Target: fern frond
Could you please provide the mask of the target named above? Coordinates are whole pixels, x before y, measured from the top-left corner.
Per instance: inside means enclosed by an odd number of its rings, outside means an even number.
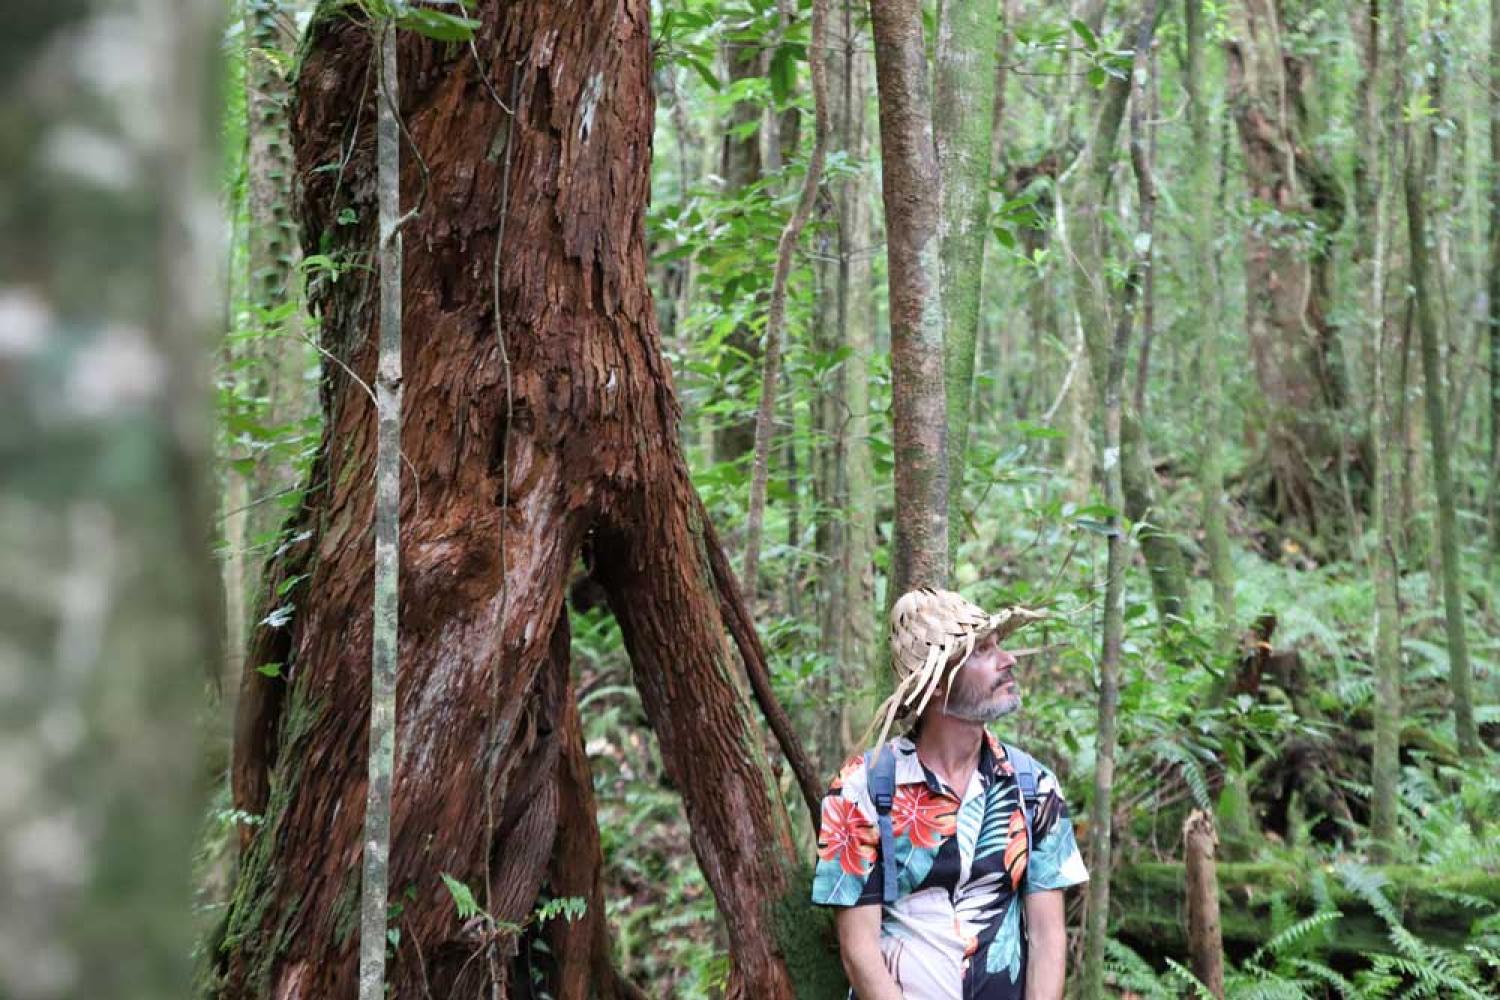
[[[1253,953],[1249,960],[1250,964],[1259,964],[1264,956],[1277,956],[1285,949],[1299,942],[1317,930],[1341,918],[1343,914],[1336,909],[1313,914],[1292,924],[1279,932]]]
[[[1198,1000],[1215,1000],[1214,995],[1193,973],[1172,958],[1168,957],[1165,960],[1169,970],[1169,978],[1181,983]]]

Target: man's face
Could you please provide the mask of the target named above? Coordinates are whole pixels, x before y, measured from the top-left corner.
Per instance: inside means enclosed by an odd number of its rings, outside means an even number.
[[[945,705],[940,707],[947,715],[967,721],[986,723],[1016,711],[1020,706],[1020,694],[1012,671],[1017,658],[1000,648],[993,631],[977,643],[954,680]]]

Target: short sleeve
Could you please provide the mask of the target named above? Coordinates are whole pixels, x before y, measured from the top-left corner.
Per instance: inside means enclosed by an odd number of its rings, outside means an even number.
[[[811,901],[815,904],[836,907],[849,907],[882,902],[880,881],[870,877],[880,863],[879,837],[875,811],[868,795],[862,757],[857,755],[849,760],[831,784],[822,801]]]
[[[1045,768],[1040,768],[1036,802],[1033,808],[1033,846],[1029,854],[1023,894],[1066,888],[1086,882],[1089,875],[1078,847],[1064,796],[1055,776]]]

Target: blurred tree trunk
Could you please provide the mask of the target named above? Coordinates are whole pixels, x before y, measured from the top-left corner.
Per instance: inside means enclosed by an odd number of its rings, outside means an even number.
[[[1221,652],[1230,652],[1227,644],[1235,619],[1234,573],[1225,512],[1226,502],[1222,453],[1223,418],[1221,341],[1226,331],[1218,289],[1220,280],[1215,250],[1214,159],[1202,153],[1212,147],[1209,104],[1204,81],[1204,60],[1207,44],[1203,0],[1184,0],[1187,112],[1192,148],[1201,153],[1190,158],[1188,177],[1188,250],[1192,280],[1197,293],[1188,295],[1189,328],[1200,331],[1200,412],[1203,417],[1198,474],[1202,502],[1200,510],[1216,617],[1222,633]]]
[[[1328,318],[1332,288],[1331,236],[1339,228],[1344,210],[1339,184],[1328,168],[1311,154],[1302,136],[1312,74],[1311,63],[1287,49],[1280,0],[1247,0],[1230,8],[1231,39],[1227,42],[1229,99],[1241,138],[1248,187],[1256,215],[1246,232],[1246,275],[1251,359],[1265,409],[1262,459],[1270,475],[1269,505],[1280,521],[1299,530],[1303,544],[1320,536],[1347,536],[1355,526],[1343,525],[1345,510],[1336,479],[1346,460],[1342,422],[1346,419],[1346,384],[1336,334]]]
[[[760,651],[714,530],[693,490],[678,442],[680,416],[645,280],[644,222],[653,117],[647,8],[599,2],[564,6],[537,1],[479,8],[481,69],[469,49],[406,35],[399,40],[405,124],[431,175],[406,158],[403,199],[426,206],[407,226],[403,465],[400,677],[389,871],[401,940],[389,976],[394,996],[482,997],[533,967],[555,997],[620,996],[610,973],[592,796],[569,676],[566,584],[581,554],[619,621],[644,709],[659,741],[667,778],[682,795],[695,853],[727,923],[733,995],[790,996],[790,975],[772,918],[781,904],[801,907],[806,887],[794,885],[791,834],[723,632],[730,628],[748,661]],[[326,431],[298,526],[306,536],[273,567],[272,583],[290,581],[291,620],[258,632],[244,677],[234,771],[236,807],[264,817],[249,834],[234,897],[211,950],[208,991],[220,997],[342,997],[352,995],[366,732],[375,416],[362,386],[374,373],[374,282],[356,269],[314,290],[325,342],[339,360],[324,367]],[[305,243],[345,261],[375,245],[370,146],[357,142],[342,179],[318,167],[335,160],[363,100],[370,28],[345,14],[316,19],[304,51],[294,129]],[[536,926],[532,917],[541,889],[587,900],[582,920]],[[468,883],[489,916],[465,924],[439,875]],[[513,119],[489,93],[482,72],[515,111]],[[268,661],[285,664],[278,679],[252,669]],[[360,221],[340,226],[346,208]]]
[[[994,0],[946,0],[938,6],[933,122],[941,197],[938,226],[948,437],[948,524],[950,561],[957,557],[958,541],[963,534],[963,483],[980,308],[984,250],[987,239],[993,127],[996,101],[997,11]]]
[[[1377,110],[1381,93],[1388,93],[1387,106],[1400,107],[1404,105],[1404,4],[1396,0],[1383,11],[1371,0],[1357,9],[1353,24],[1361,58],[1362,77],[1358,105],[1363,131],[1356,168],[1356,202],[1359,230],[1355,263],[1365,262],[1369,283],[1370,369],[1373,381],[1368,422],[1373,439],[1371,504],[1373,547],[1366,555],[1374,587],[1375,631],[1373,653],[1375,672],[1374,732],[1371,759],[1371,857],[1377,862],[1387,862],[1399,855],[1398,798],[1402,692],[1400,577],[1397,470],[1404,431],[1405,366],[1397,362],[1398,347],[1404,351],[1404,335],[1397,334],[1389,286],[1395,186],[1389,182],[1392,144]],[[1383,59],[1382,30],[1386,32],[1388,57]]]
[[[719,172],[723,180],[725,195],[742,197],[749,188],[761,181],[764,169],[761,129],[764,117],[762,109],[753,101],[739,101],[734,104],[724,125]],[[743,418],[726,423],[715,430],[713,459],[717,461],[731,461],[750,455],[754,449],[755,417],[748,412]],[[725,85],[731,87],[738,82],[760,78],[763,74],[761,46],[745,41],[732,39],[724,42],[723,51],[726,68]],[[725,341],[730,350],[743,352],[752,369],[760,357],[759,338],[747,327],[736,329]]]
[[[840,174],[822,208],[836,225],[823,230],[818,266],[817,351],[825,356],[845,355],[812,401],[818,446],[813,449],[819,588],[819,650],[832,664],[823,689],[839,706],[837,711],[820,711],[816,747],[824,773],[840,763],[869,716],[857,694],[870,687],[875,648],[874,519],[863,515],[874,506],[870,447],[869,384],[874,322],[870,259],[871,229],[870,146],[865,125],[871,70],[853,0],[843,0],[833,20],[827,63],[833,149],[842,150],[856,171]]]
[[[1488,105],[1490,146],[1488,195],[1489,203],[1489,254],[1487,280],[1487,297],[1489,384],[1489,484],[1487,510],[1489,529],[1489,557],[1487,577],[1493,598],[1496,586],[1496,568],[1500,561],[1500,0],[1490,0],[1490,36]]]
[[[206,811],[197,720],[220,666],[223,594],[210,544],[214,531],[210,359],[219,309],[221,238],[215,219],[222,2],[153,0],[127,5],[97,0],[9,6],[0,53],[0,342],[0,672],[4,676],[3,793],[0,803],[0,996],[20,1000],[105,996],[129,1000],[184,996],[189,988],[193,924],[189,860]]]
[[[1129,558],[1129,544],[1119,512],[1124,506],[1125,477],[1120,457],[1123,450],[1124,373],[1139,288],[1150,265],[1148,235],[1152,231],[1155,197],[1144,132],[1145,70],[1155,28],[1156,0],[1146,0],[1133,41],[1134,56],[1129,81],[1131,158],[1139,194],[1137,236],[1103,371],[1102,392],[1102,481],[1105,505],[1109,506],[1106,574],[1099,669],[1095,773],[1089,842],[1090,856],[1083,992],[1089,998],[1103,998],[1105,953],[1108,930],[1113,859],[1113,793],[1118,719],[1119,675],[1123,645],[1125,577]]]
[[[1213,820],[1209,814],[1195,809],[1183,824],[1188,949],[1193,974],[1212,996],[1223,1000],[1225,995],[1224,978],[1224,961],[1219,903],[1219,889],[1215,858],[1218,839]]]
[[[1428,435],[1432,459],[1432,475],[1437,502],[1440,569],[1443,588],[1447,645],[1456,733],[1460,753],[1475,759],[1482,753],[1473,712],[1472,679],[1465,632],[1464,607],[1446,407],[1446,390],[1440,343],[1442,336],[1433,296],[1425,190],[1432,185],[1437,146],[1435,135],[1425,120],[1419,132],[1415,125],[1407,124],[1405,192],[1411,272],[1424,381]]]
[[[827,151],[829,128],[825,61],[820,57],[812,61],[811,85],[814,99],[815,137],[809,156],[800,196],[780,235],[766,324],[758,406],[754,430],[754,448],[742,572],[747,598],[753,603],[759,588],[760,547],[768,481],[770,454],[783,345],[786,336],[788,286],[802,233],[814,210]],[[797,503],[793,441],[795,429],[795,404],[789,399],[786,448],[790,467],[792,507],[789,522],[792,532],[791,543],[794,554],[797,544]],[[825,50],[829,0],[814,0],[808,50],[821,53]],[[783,7],[783,32],[790,15]],[[778,138],[768,147],[780,151]],[[795,571],[788,574],[795,582]]]
[[[228,466],[224,499],[226,619],[226,692],[236,690],[247,634],[246,618],[256,601],[260,562],[275,546],[266,542],[285,517],[285,509],[273,496],[295,486],[295,471],[284,442],[309,415],[316,400],[301,379],[308,351],[298,338],[302,327],[296,303],[301,295],[297,267],[300,257],[292,211],[292,164],[288,122],[290,87],[285,70],[295,44],[290,13],[279,0],[243,0],[244,47],[246,247],[251,338],[231,348],[230,365],[242,404],[251,406],[254,422],[267,430],[266,437],[248,439],[258,450],[230,456],[252,462],[249,472]]]
[[[1129,96],[1130,82],[1111,77],[1105,88],[1087,147],[1065,195],[1066,256],[1071,260],[1074,305],[1082,327],[1097,412],[1104,411],[1104,376],[1109,367],[1111,294],[1106,278],[1108,239],[1100,212],[1109,204],[1117,138]],[[1163,516],[1155,501],[1155,476],[1144,431],[1128,400],[1122,402],[1120,452],[1112,453],[1100,446],[1099,463],[1106,468],[1112,462],[1120,462],[1123,511],[1134,522],[1156,522]],[[1162,617],[1181,611],[1186,593],[1186,570],[1180,546],[1172,535],[1153,524],[1140,531],[1140,545],[1147,564],[1155,604]]]
[[[883,195],[887,235],[891,338],[892,403],[895,461],[895,529],[887,603],[914,586],[947,586],[950,572],[948,553],[948,435],[944,365],[943,315],[939,279],[939,179],[934,142],[921,4],[915,0],[871,0],[880,114]]]

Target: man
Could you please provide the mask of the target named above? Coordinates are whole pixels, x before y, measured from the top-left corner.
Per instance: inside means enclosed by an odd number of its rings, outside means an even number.
[[[991,616],[954,592],[924,588],[905,593],[891,609],[891,645],[899,685],[880,713],[885,720],[874,752],[850,757],[824,798],[812,900],[838,909],[836,920],[843,963],[858,1000],[1060,1000],[1063,993],[1066,940],[1063,889],[1088,880],[1060,789],[1051,772],[1032,761],[1036,794],[1027,797],[1032,843],[1027,843],[1027,813],[1022,811],[1021,783],[1006,749],[984,725],[1019,709],[1021,699],[1013,672],[1016,658],[999,645],[1012,631],[1040,615],[1015,607]],[[897,879],[895,903],[881,907],[883,874],[877,811],[869,791],[870,770],[895,716],[914,710],[918,720],[909,734],[893,739],[895,791],[890,811]]]

